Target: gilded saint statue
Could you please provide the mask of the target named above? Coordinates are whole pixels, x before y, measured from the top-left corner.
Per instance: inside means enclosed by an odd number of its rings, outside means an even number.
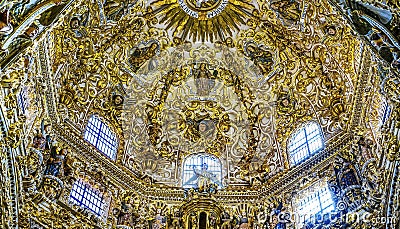
[[[152,42],[148,42],[146,46],[141,48],[137,47],[131,50],[131,53],[129,57],[128,61],[133,71],[136,72],[142,67],[145,62],[149,60],[157,54],[158,54],[160,48],[158,42],[154,41],[150,41]],[[157,64],[151,61],[150,61],[148,66],[148,70],[150,71],[156,68],[155,64],[156,65]]]
[[[66,156],[68,152],[67,148],[66,148],[54,146],[51,149],[50,158],[48,159],[44,175],[51,175],[56,177],[63,176],[64,174],[64,165],[66,157]]]
[[[162,209],[159,209],[158,207],[155,217],[154,221],[152,225],[152,229],[161,229],[165,228],[166,223],[166,219],[162,214]]]
[[[219,73],[215,70],[212,74],[211,71],[207,69],[207,67],[206,63],[201,63],[198,69],[196,71],[195,69],[194,78],[197,91],[197,95],[202,96],[207,96],[211,92],[215,85],[215,81],[216,75]]]
[[[245,44],[245,55],[253,61],[254,65],[258,67],[260,71],[264,74],[268,73],[272,70],[273,62],[273,56],[271,51],[266,49],[265,47],[258,45],[253,42],[249,42]]]
[[[282,18],[288,21],[296,22],[299,21],[301,16],[300,5],[296,0],[274,0],[276,1],[271,1],[270,5],[271,9],[277,13]]]

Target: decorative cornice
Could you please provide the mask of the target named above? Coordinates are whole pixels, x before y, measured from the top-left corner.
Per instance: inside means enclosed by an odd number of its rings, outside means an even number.
[[[162,186],[148,186],[137,179],[138,175],[129,170],[122,168],[96,150],[87,143],[63,126],[58,124],[53,126],[54,130],[59,134],[60,138],[71,145],[79,156],[99,165],[103,168],[107,177],[111,178],[114,183],[126,189],[132,189],[145,196],[151,199],[164,200],[180,201],[184,200],[184,190],[181,188]],[[261,197],[270,196],[282,191],[299,181],[306,173],[318,167],[323,167],[332,163],[332,158],[342,149],[351,144],[351,136],[346,133],[337,140],[310,159],[281,175],[273,182],[265,186],[255,190],[221,190],[215,195],[216,201],[227,202],[240,202],[246,200],[255,200]]]

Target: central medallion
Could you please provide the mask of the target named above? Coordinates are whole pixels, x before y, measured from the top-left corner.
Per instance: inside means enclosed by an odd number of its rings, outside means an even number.
[[[228,0],[178,0],[179,5],[185,13],[194,18],[196,18],[200,20],[206,20],[210,18],[212,18],[218,15],[225,9],[228,4]]]
[[[165,25],[165,29],[170,31],[171,35],[181,41],[188,39],[195,41],[208,41],[212,42],[215,40],[225,41],[228,37],[234,37],[238,31],[247,26],[249,20],[254,21],[258,21],[258,6],[254,5],[252,0],[237,0],[233,1],[225,0],[155,0],[150,3],[151,9],[146,16],[148,18],[156,17],[158,22]]]

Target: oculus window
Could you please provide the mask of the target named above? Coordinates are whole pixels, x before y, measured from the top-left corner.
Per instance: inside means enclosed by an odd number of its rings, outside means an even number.
[[[320,182],[316,188],[317,184],[313,187],[306,191],[306,194],[303,193],[302,198],[298,201],[296,205],[297,211],[299,217],[298,224],[305,224],[312,223],[316,220],[321,220],[324,214],[332,212],[335,208],[334,202],[332,198],[332,195],[326,182]]]
[[[88,209],[94,213],[95,215],[100,216],[104,214],[104,210],[106,206],[103,196],[101,192],[95,189],[88,184],[83,182],[82,180],[78,179],[74,184],[71,191],[69,198],[69,202],[85,208]]]
[[[324,147],[323,143],[323,139],[321,130],[318,124],[314,122],[310,122],[295,133],[290,139],[288,146],[289,155],[290,159],[292,165],[296,165],[303,161],[314,154],[320,150]]]
[[[209,184],[216,184],[220,189],[222,186],[222,171],[221,164],[220,160],[216,157],[211,155],[205,154],[195,154],[197,155],[192,155],[185,159],[183,166],[183,174],[182,183],[183,188],[194,188],[196,189],[209,186]]]
[[[103,122],[97,116],[93,115],[89,120],[84,133],[84,139],[90,143],[98,149],[98,150],[112,159],[115,160],[118,146],[118,141],[116,136],[114,132]]]

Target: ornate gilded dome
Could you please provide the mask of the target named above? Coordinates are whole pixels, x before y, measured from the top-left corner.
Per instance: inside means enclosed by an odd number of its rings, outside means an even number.
[[[387,219],[397,219],[397,167],[399,146],[398,119],[400,53],[399,4],[393,1],[346,1],[252,0],[154,0],[54,1],[0,2],[0,32],[2,49],[0,63],[1,82],[2,168],[1,204],[3,228],[201,228],[345,228],[349,227],[394,228]],[[341,217],[351,213],[382,219],[387,223],[343,222]],[[325,215],[332,217],[319,222],[314,219]]]

